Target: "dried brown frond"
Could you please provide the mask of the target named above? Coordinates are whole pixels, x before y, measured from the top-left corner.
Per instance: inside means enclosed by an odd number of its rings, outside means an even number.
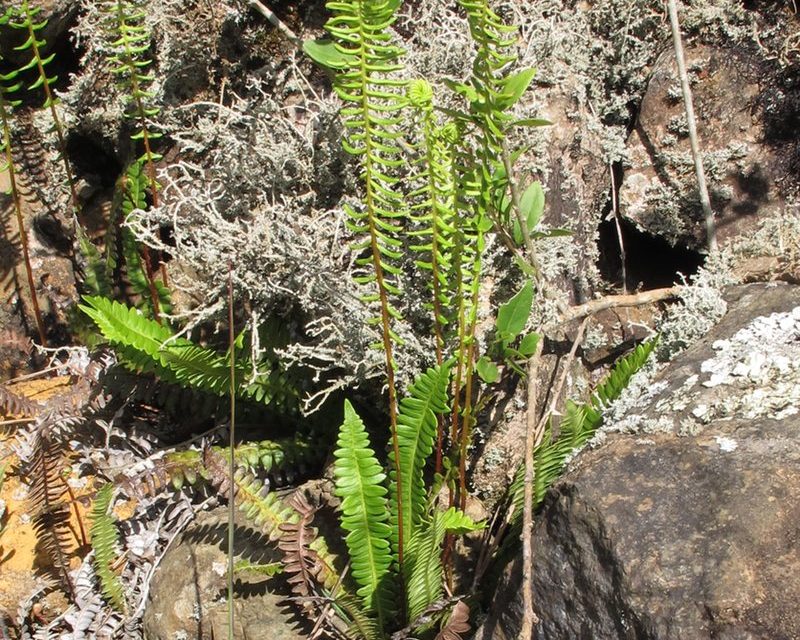
[[[3,384],[0,384],[0,413],[18,418],[27,417],[35,417],[42,409],[42,405],[20,394],[16,393]]]
[[[462,640],[471,628],[469,622],[470,608],[463,601],[459,601],[455,605],[446,624],[441,629],[435,640]]]
[[[56,572],[66,588],[74,596],[74,587],[69,574],[69,562],[72,552],[72,534],[69,524],[69,503],[65,500],[66,486],[62,474],[64,466],[64,454],[50,438],[50,425],[46,420],[40,427],[34,443],[34,453],[26,470],[27,482],[31,488],[29,496],[30,508],[37,537],[52,560]]]
[[[284,573],[288,576],[287,581],[296,595],[307,597],[316,593],[322,575],[327,569],[318,554],[309,546],[317,536],[317,530],[311,526],[316,510],[300,492],[295,492],[289,501],[289,505],[301,516],[297,522],[285,522],[278,527],[281,534],[277,547],[283,552]]]

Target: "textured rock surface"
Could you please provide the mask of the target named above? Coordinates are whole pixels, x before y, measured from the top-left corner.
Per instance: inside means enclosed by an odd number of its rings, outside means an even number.
[[[794,143],[769,132],[770,122],[763,99],[764,86],[781,84],[772,69],[765,78],[765,63],[760,54],[716,46],[698,45],[687,48],[686,53],[698,123],[698,134],[721,243],[752,232],[764,216],[786,210],[786,195],[797,189],[797,180],[786,175],[785,157]],[[669,241],[700,249],[705,248],[705,237],[683,103],[674,55],[671,49],[664,52],[654,67],[635,127],[628,140],[628,161],[631,166],[625,173],[620,192],[620,212],[646,231]]]
[[[538,519],[535,547],[536,605],[541,620],[536,638],[551,640],[594,639],[666,640],[712,638],[728,640],[800,638],[800,560],[797,524],[800,514],[800,418],[797,395],[800,385],[797,351],[800,347],[800,287],[752,285],[730,291],[728,313],[708,336],[669,365],[650,386],[651,392],[627,412],[640,417],[623,428],[638,434],[607,434],[603,446],[580,454],[571,471],[553,488]],[[508,571],[494,604],[496,615],[479,631],[478,638],[516,638],[520,616],[519,565]]]
[[[201,514],[182,536],[179,542],[166,554],[152,583],[149,603],[144,616],[144,637],[150,640],[202,640],[227,637],[226,570],[226,507],[205,514]],[[251,640],[263,638],[274,640],[298,640],[306,636],[293,627],[291,612],[280,604],[283,598],[274,593],[274,580],[262,576],[238,578],[235,589],[237,626],[235,636],[239,640]],[[275,561],[267,540],[243,524],[236,529],[237,553],[255,564]]]

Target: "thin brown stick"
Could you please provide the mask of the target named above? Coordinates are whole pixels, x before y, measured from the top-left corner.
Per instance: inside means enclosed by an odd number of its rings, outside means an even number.
[[[533,520],[534,483],[535,477],[534,454],[535,445],[540,436],[537,431],[538,371],[544,341],[541,335],[535,352],[528,361],[527,372],[528,381],[526,419],[525,464],[524,501],[522,534],[523,552],[522,564],[523,618],[520,636],[521,640],[531,640],[534,626],[538,623],[539,619],[534,610],[533,577],[533,547],[532,542]]]
[[[682,289],[681,285],[672,287],[656,289],[635,294],[617,295],[607,296],[567,309],[561,316],[555,326],[547,328],[552,329],[567,323],[593,315],[601,311],[614,308],[639,306],[671,299],[677,297]]]
[[[548,410],[543,413],[537,425],[536,434],[543,434],[547,423],[550,418],[555,412],[564,389],[569,375],[569,371],[578,349],[583,340],[584,335],[591,316],[586,316],[581,323],[574,339],[570,350],[563,365],[561,373],[552,393]],[[538,446],[539,442],[535,441],[534,447]]]
[[[713,210],[711,206],[703,163],[698,140],[696,121],[690,84],[688,78],[677,10],[676,0],[667,0],[667,4],[677,65],[682,89],[692,155],[694,161],[699,193],[705,221],[708,249],[710,253],[716,252],[718,248]]]
[[[82,522],[82,518],[77,506],[77,499],[71,487],[68,483],[66,479],[62,478],[61,479],[70,498],[70,503],[74,512],[80,534],[80,540],[78,540],[82,547],[88,547],[89,543],[89,540]]]
[[[228,337],[230,364],[230,374],[229,397],[230,401],[229,464],[230,485],[228,500],[228,551],[227,584],[228,606],[228,639],[232,640],[234,636],[235,611],[234,606],[234,555],[235,533],[235,501],[236,483],[234,479],[236,471],[235,456],[235,418],[236,396],[235,359],[235,339],[233,301],[233,264],[229,260],[228,267]]]
[[[303,40],[296,35],[284,22],[282,22],[274,12],[258,0],[247,0],[249,5],[262,15],[277,29],[294,45],[301,50],[303,46]]]

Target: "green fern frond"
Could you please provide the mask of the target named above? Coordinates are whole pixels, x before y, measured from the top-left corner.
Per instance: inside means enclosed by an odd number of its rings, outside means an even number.
[[[444,512],[434,510],[429,520],[417,529],[407,548],[408,560],[404,569],[407,604],[408,620],[413,621],[419,616],[433,603],[440,599],[443,593],[443,570],[441,560],[441,548],[446,534],[462,535],[469,532],[479,530],[483,527],[483,523],[476,523],[460,510],[451,507]]]
[[[23,0],[21,6],[11,9],[9,15],[9,24],[12,28],[23,31],[27,38],[23,44],[15,47],[15,51],[29,51],[31,56],[28,62],[15,71],[21,73],[36,68],[38,78],[26,89],[32,91],[42,88],[45,95],[44,108],[56,103],[50,87],[57,82],[57,76],[48,76],[46,69],[55,58],[55,53],[44,58],[40,52],[46,47],[46,41],[38,36],[47,25],[47,19],[37,23],[36,19],[43,9],[31,6],[28,0]]]
[[[453,272],[453,250],[455,185],[453,181],[451,143],[454,138],[454,124],[439,127],[433,107],[431,87],[425,80],[416,80],[409,85],[409,100],[416,110],[422,125],[422,139],[420,144],[422,173],[419,179],[423,185],[409,195],[414,201],[410,209],[413,219],[418,227],[408,235],[423,240],[421,244],[410,244],[410,250],[422,254],[422,258],[414,261],[419,268],[431,273],[429,287],[432,291],[432,302],[428,305],[433,311],[438,363],[441,363],[448,337],[446,327],[452,323],[452,309],[454,284],[451,277]]]
[[[229,357],[195,344],[185,338],[175,338],[170,328],[146,318],[137,310],[106,298],[86,296],[80,309],[93,320],[104,337],[114,346],[125,365],[136,371],[154,373],[165,381],[190,386],[219,395],[227,394],[230,384]],[[258,375],[253,383],[245,384],[251,370],[250,363],[244,358],[236,363],[236,384],[237,394],[244,399],[251,399],[264,404],[280,404],[288,409],[293,407],[299,394],[278,362],[271,371]]]
[[[390,300],[400,294],[400,269],[398,264],[402,256],[402,243],[399,237],[405,212],[404,200],[396,187],[399,179],[392,174],[404,163],[398,127],[406,100],[401,91],[406,82],[395,75],[404,67],[397,61],[404,51],[391,43],[388,28],[394,21],[399,2],[384,0],[329,0],[327,6],[333,15],[326,25],[342,63],[336,70],[334,89],[345,105],[341,112],[346,130],[342,143],[345,150],[361,161],[364,197],[363,208],[346,207],[350,230],[358,237],[353,250],[364,253],[356,261],[362,272],[355,280],[360,284],[374,286],[374,292],[364,296],[365,303],[378,303],[380,311],[374,322],[382,326],[383,340],[380,346],[387,351],[387,366],[392,367],[391,344],[401,342],[391,326],[400,314]]]
[[[145,71],[152,61],[147,55],[150,48],[151,35],[145,23],[146,7],[143,2],[135,0],[111,0],[104,3],[105,10],[108,16],[108,28],[112,39],[110,46],[114,53],[109,58],[112,72],[116,75],[126,94],[126,115],[136,121],[136,130],[131,139],[142,141],[146,152],[138,159],[150,166],[162,157],[151,149],[150,142],[161,137],[161,133],[153,129],[152,117],[157,115],[160,110],[152,101],[154,94],[146,88],[155,80],[153,75]]]
[[[398,437],[401,467],[404,471],[403,495],[400,502],[403,508],[403,539],[410,540],[416,528],[420,525],[428,505],[424,475],[424,468],[427,460],[433,451],[438,429],[437,415],[443,415],[449,410],[448,391],[452,364],[451,360],[418,376],[410,388],[407,396],[401,400],[398,418]],[[397,502],[395,494],[397,490],[392,469],[390,487],[390,503],[392,532],[392,545],[397,553],[400,520],[397,516],[396,507]]]
[[[535,468],[535,487],[534,506],[538,506],[544,498],[547,490],[560,475],[568,457],[594,435],[602,422],[602,411],[612,402],[616,400],[629,383],[632,376],[642,368],[657,344],[657,340],[650,340],[639,345],[628,355],[620,359],[606,377],[598,386],[588,402],[579,405],[571,401],[567,401],[557,437],[553,436],[552,423],[548,422],[542,441],[534,452]],[[524,468],[520,466],[509,490],[515,507],[515,519],[521,517],[524,492]]]
[[[354,579],[359,587],[357,591],[368,610],[377,617],[380,629],[385,629],[396,608],[393,592],[393,576],[391,570],[393,559],[390,547],[391,529],[389,525],[389,513],[384,482],[386,477],[371,448],[364,424],[350,403],[345,401],[343,422],[340,428],[335,457],[334,473],[336,481],[336,495],[342,498],[341,511],[341,525],[348,533],[346,540]]]
[[[126,601],[122,583],[118,575],[111,569],[118,559],[117,550],[117,532],[113,515],[109,511],[113,495],[113,484],[107,483],[98,491],[94,501],[91,518],[91,544],[94,551],[94,562],[95,572],[99,580],[104,598],[118,611],[124,612],[126,608]]]

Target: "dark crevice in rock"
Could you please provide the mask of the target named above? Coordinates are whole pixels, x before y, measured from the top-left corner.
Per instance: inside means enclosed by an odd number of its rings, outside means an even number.
[[[680,278],[679,274],[689,278],[697,273],[704,260],[704,256],[700,252],[682,247],[672,245],[663,238],[655,237],[637,228],[632,222],[623,219],[619,221],[620,234],[614,218],[604,221],[599,225],[598,245],[600,257],[598,263],[599,270],[605,280],[618,286],[623,284],[623,264],[619,238],[621,234],[625,255],[625,284],[628,290],[647,289],[670,286]]]
[[[113,152],[111,144],[97,137],[90,132],[72,131],[67,138],[67,154],[71,165],[74,169],[76,179],[81,177],[92,183],[105,188],[113,186],[122,171],[122,167]]]

